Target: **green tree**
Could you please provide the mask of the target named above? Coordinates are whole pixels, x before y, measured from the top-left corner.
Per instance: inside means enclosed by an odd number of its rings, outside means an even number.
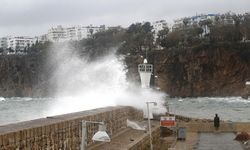
[[[156,44],[162,46],[162,47],[166,47],[167,46],[166,39],[169,32],[169,28],[165,27],[167,28],[163,28],[165,29],[159,31],[157,35]]]
[[[80,55],[87,55],[91,58],[97,58],[97,57],[105,55],[109,53],[114,50],[111,48],[118,48],[124,40],[124,33],[126,33],[122,30],[115,29],[111,29],[104,31],[95,33],[92,38],[84,39],[79,42],[80,43],[74,43],[79,45],[75,46],[77,51],[78,50]]]
[[[129,50],[126,50],[126,52],[133,53],[141,52],[144,50],[148,50],[152,49],[153,45],[153,37],[152,28],[153,28],[149,22],[145,22],[144,24],[139,23],[133,24],[131,24],[127,30],[125,37],[125,42],[126,42],[123,47],[124,49],[125,47]]]
[[[8,52],[13,53],[15,52],[10,46],[8,49]]]
[[[210,37],[211,41],[216,42],[226,42],[224,41],[231,42],[237,42],[241,40],[242,38],[242,34],[241,34],[239,29],[233,25],[225,25],[221,26],[215,26],[211,28]]]
[[[248,39],[249,41],[250,37],[250,14],[244,14],[246,15],[242,16],[242,21],[240,27],[240,31],[244,38],[244,39]]]
[[[3,48],[0,48],[0,52],[1,54],[5,51],[4,50]]]
[[[185,26],[186,28],[189,22],[189,19],[188,18],[184,18],[183,21],[184,28]]]
[[[177,31],[179,30],[171,32],[167,35],[167,37],[165,43],[165,47],[168,48],[177,47],[183,44],[184,40],[183,32],[181,31]]]
[[[94,32],[95,31],[91,28],[89,29],[90,35],[90,37],[92,37]]]
[[[143,24],[142,27],[142,31],[141,36],[144,37],[143,43],[143,47],[147,50],[151,50],[153,47],[153,40],[154,40],[153,38],[153,34],[152,30],[153,28],[149,22],[147,22]]]

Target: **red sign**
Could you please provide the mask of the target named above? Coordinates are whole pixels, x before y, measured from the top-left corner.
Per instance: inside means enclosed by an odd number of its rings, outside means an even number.
[[[167,127],[175,126],[176,125],[175,116],[163,116],[165,117],[161,117],[160,120],[160,126]]]

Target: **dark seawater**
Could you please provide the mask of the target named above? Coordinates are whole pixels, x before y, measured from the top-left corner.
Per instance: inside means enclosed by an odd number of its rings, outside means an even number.
[[[215,113],[217,113],[222,120],[226,120],[242,122],[250,122],[250,100],[246,100],[239,97],[217,97],[219,98],[211,97],[201,97],[199,98],[183,98],[185,99],[177,98],[166,98],[170,106],[170,112],[177,114],[197,118],[202,118],[213,119]],[[10,98],[0,98],[0,125],[35,119],[53,115],[52,109],[54,104],[55,106],[55,99],[49,98],[20,98],[16,97]],[[63,109],[68,109],[64,107]],[[80,111],[80,109],[76,111]]]
[[[198,98],[167,98],[167,100],[170,106],[170,112],[173,113],[190,117],[198,118],[213,119],[213,118],[216,112],[222,120],[234,121],[239,122],[250,122],[250,100],[246,100],[241,98],[242,97],[200,97]]]
[[[1,98],[0,101],[0,125],[24,121],[35,119],[43,117],[46,117],[47,112],[48,114],[48,109],[51,104],[52,104],[53,100],[48,98],[32,98],[26,97],[24,98],[15,97],[11,98]]]

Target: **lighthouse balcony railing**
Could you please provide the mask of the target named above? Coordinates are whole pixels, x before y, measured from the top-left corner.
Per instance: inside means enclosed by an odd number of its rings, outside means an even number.
[[[153,70],[153,65],[151,64],[139,64],[138,67],[138,71],[141,72],[152,72]]]

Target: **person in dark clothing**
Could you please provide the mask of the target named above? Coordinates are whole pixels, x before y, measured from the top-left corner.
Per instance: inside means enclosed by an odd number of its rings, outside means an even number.
[[[214,121],[214,126],[217,131],[220,125],[220,119],[217,114],[215,114]]]

